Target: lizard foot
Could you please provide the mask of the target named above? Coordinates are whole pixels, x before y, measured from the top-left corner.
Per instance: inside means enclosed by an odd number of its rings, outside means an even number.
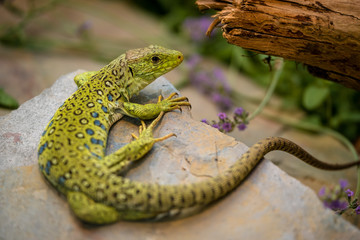
[[[172,98],[178,93],[171,93],[170,96],[164,99],[160,94],[157,103],[151,103],[143,105],[135,103],[127,102],[122,103],[122,106],[120,106],[120,110],[126,115],[139,118],[140,119],[147,120],[156,118],[162,112],[168,112],[177,109],[181,111],[181,106],[187,106],[191,107],[191,104],[186,100],[189,100],[185,97]]]
[[[168,98],[163,99],[162,95],[159,95],[157,104],[160,105],[162,110],[166,112],[169,111],[173,110],[178,109],[181,111],[181,106],[189,106],[191,109],[191,105],[188,101],[188,98],[186,97],[182,97],[172,98],[177,95],[179,95],[175,92],[174,92],[167,97]]]
[[[151,136],[152,138],[152,133],[154,128],[158,123],[160,121],[164,114],[164,112],[161,112],[156,119],[155,118],[149,126],[146,126],[145,122],[141,120],[141,124],[143,124],[139,126],[139,137],[137,137],[134,133],[130,134],[137,140],[139,140],[139,138],[146,136]],[[171,133],[159,138],[153,138],[154,143],[157,142],[162,141],[171,137],[174,136],[176,137],[176,134],[172,133]]]

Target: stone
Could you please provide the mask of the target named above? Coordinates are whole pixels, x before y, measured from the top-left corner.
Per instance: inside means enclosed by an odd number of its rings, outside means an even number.
[[[63,76],[51,87],[38,96],[21,105],[20,108],[0,118],[0,160],[0,239],[178,239],[360,239],[359,230],[329,210],[324,208],[313,191],[285,173],[269,161],[263,160],[237,189],[227,196],[194,215],[183,217],[175,217],[158,221],[142,221],[134,222],[120,221],[114,224],[97,227],[84,224],[74,217],[65,199],[45,181],[37,167],[37,145],[41,134],[51,117],[64,100],[76,90],[73,78],[79,71]],[[239,158],[248,149],[245,145],[207,125],[192,119],[189,108],[183,107],[182,112],[176,111],[166,113],[160,124],[155,129],[154,136],[163,136],[173,131],[177,136],[155,144],[153,150],[127,173],[127,177],[141,181],[156,182],[160,184],[181,184],[210,178],[223,171]],[[131,141],[131,132],[137,133],[139,121],[125,117],[114,125],[110,132],[107,153],[112,152]],[[134,100],[142,102],[155,101],[160,93],[166,96],[177,90],[166,79],[160,78],[142,91]]]

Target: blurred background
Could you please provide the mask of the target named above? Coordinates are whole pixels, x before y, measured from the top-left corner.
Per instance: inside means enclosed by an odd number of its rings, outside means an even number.
[[[263,99],[274,73],[274,62],[276,58],[254,53],[229,44],[221,37],[221,29],[216,28],[209,38],[204,35],[212,20],[211,15],[216,12],[200,13],[193,0],[117,0],[92,0],[0,0],[0,115],[5,115],[26,101],[36,96],[55,82],[60,76],[79,69],[90,70],[97,70],[127,50],[154,44],[182,51],[185,56],[184,64],[164,76],[191,100],[193,118],[200,121],[204,119],[217,121],[219,112],[226,112],[230,116],[236,108],[241,107],[250,113],[254,111]],[[240,131],[236,129],[228,134],[250,146],[260,139],[269,136],[282,136],[293,140],[324,161],[333,162],[351,161],[353,157],[337,137],[344,136],[359,153],[360,146],[360,93],[337,84],[314,77],[306,72],[306,68],[301,64],[285,60],[282,73],[270,102],[260,115],[252,120]],[[355,188],[356,174],[355,169],[338,172],[325,172],[314,169],[281,153],[275,153],[268,157],[282,169],[317,191],[323,186],[334,188],[341,179],[347,179],[350,187]]]

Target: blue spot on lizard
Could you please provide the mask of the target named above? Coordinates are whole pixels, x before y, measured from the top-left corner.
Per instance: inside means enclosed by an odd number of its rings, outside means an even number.
[[[60,185],[64,185],[65,184],[65,180],[67,180],[62,176],[60,176],[58,180],[58,181]]]
[[[52,167],[51,161],[47,161],[45,169],[46,174],[49,175],[50,175],[50,171],[51,165]]]
[[[89,139],[91,140],[91,143],[96,144],[102,145],[103,147],[104,143],[102,140],[101,140],[93,138]]]
[[[86,129],[86,133],[90,135],[93,135],[94,133],[95,132],[91,129]]]
[[[96,118],[100,115],[96,112],[93,112],[91,113],[92,117]]]
[[[103,106],[101,108],[106,114],[108,111],[107,107]]]

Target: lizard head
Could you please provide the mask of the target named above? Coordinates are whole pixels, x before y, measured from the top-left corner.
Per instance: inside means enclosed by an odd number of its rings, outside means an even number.
[[[166,73],[170,71],[179,65],[183,60],[183,54],[180,52],[175,50],[167,49],[163,47],[154,45],[149,45],[151,46],[145,48],[133,49],[126,52],[125,58],[130,71],[136,81],[141,81],[136,84],[144,85],[141,87],[144,87],[149,84],[157,78]]]

